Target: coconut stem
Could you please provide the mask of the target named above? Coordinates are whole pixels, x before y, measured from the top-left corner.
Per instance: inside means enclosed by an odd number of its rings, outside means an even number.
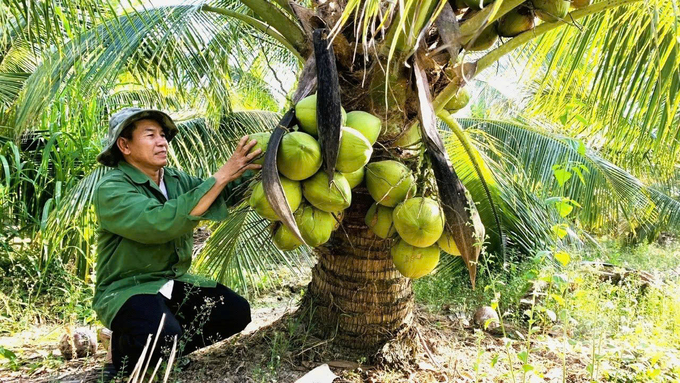
[[[507,0],[502,2],[495,13],[491,14],[493,12],[494,6],[490,5],[478,12],[460,25],[460,32],[462,39],[461,44],[464,45],[474,36],[477,31],[486,25],[490,24],[523,3],[526,0]],[[489,20],[485,23],[488,16]]]
[[[549,23],[543,23],[529,31],[522,33],[488,53],[477,61],[477,73],[483,70],[498,60],[503,56],[523,44],[545,33],[568,23],[568,21],[579,19],[592,14],[605,11],[609,9],[624,5],[642,1],[640,0],[605,0],[605,1],[597,3],[570,13],[562,20]]]
[[[433,104],[436,113],[442,110],[444,106],[457,92],[466,79],[470,79],[475,75],[488,67],[505,55],[525,43],[547,32],[563,25],[567,24],[567,20],[576,20],[592,14],[604,11],[620,6],[639,2],[642,0],[606,0],[572,12],[566,16],[564,21],[560,21],[551,23],[544,23],[511,39],[499,47],[491,51],[474,63],[464,63],[465,73],[462,73],[461,66],[455,68],[457,78],[446,86],[436,97]],[[471,21],[484,11],[483,9],[467,22]],[[461,33],[467,25],[473,25],[465,23],[461,25]],[[506,4],[510,5],[517,0],[512,0]],[[500,17],[501,9],[495,15]]]

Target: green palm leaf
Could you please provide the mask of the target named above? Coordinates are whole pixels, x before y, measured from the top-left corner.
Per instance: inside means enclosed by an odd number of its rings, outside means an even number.
[[[660,212],[647,187],[641,181],[584,146],[581,142],[567,137],[549,134],[518,123],[490,121],[470,119],[460,119],[461,124],[469,128],[474,128],[483,132],[489,157],[502,164],[505,168],[504,174],[512,174],[521,168],[527,177],[524,188],[543,199],[553,196],[567,197],[578,202],[577,215],[579,221],[586,229],[594,231],[605,231],[616,226],[620,220],[627,220],[635,225],[659,223]],[[561,183],[553,166],[564,169],[573,176],[568,182]],[[663,213],[671,217],[675,217],[676,211]],[[672,209],[673,204],[666,204],[665,209]]]
[[[629,164],[640,163],[650,156],[669,169],[677,158],[680,147],[677,139],[680,129],[677,118],[680,107],[680,42],[677,38],[679,11],[674,1],[647,1],[586,17],[579,28],[564,28],[546,33],[516,55],[528,65],[525,72],[528,77],[542,79],[535,88],[527,112],[533,115],[562,118],[569,136],[597,138],[599,146],[605,144],[611,151],[621,153],[613,160],[626,160]]]

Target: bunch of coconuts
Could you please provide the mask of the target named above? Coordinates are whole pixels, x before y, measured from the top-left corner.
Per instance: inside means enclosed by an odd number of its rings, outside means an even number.
[[[329,184],[327,174],[322,169],[322,155],[318,137],[316,114],[316,96],[312,95],[300,101],[294,110],[300,129],[287,132],[282,138],[277,154],[277,165],[283,190],[302,237],[309,246],[316,247],[328,241],[333,231],[337,228],[342,211],[351,205],[352,194],[351,190],[365,180],[367,189],[375,202],[366,213],[365,222],[375,235],[383,239],[393,239],[391,254],[395,266],[404,276],[415,279],[428,274],[435,268],[439,260],[440,248],[449,254],[460,255],[454,240],[444,232],[445,219],[439,203],[428,197],[414,197],[416,190],[415,179],[410,169],[398,161],[388,160],[369,163],[373,150],[372,146],[376,142],[381,131],[381,122],[379,118],[363,111],[342,112],[343,119],[340,142],[333,183]],[[296,250],[301,244],[292,231],[282,224],[266,198],[262,182],[254,185],[249,201],[251,208],[261,216],[273,222],[271,228],[274,245],[281,251]],[[257,133],[250,136],[258,142],[253,151],[259,148],[266,151],[271,133]],[[452,108],[459,109],[464,107],[470,99],[469,94],[465,90],[454,97]],[[262,164],[261,158],[255,161]]]
[[[352,194],[351,190],[362,182],[364,178],[365,166],[369,161],[373,152],[373,144],[377,141],[381,128],[381,122],[379,118],[363,111],[354,111],[347,114],[342,108],[342,125],[340,143],[333,182],[329,185],[328,175],[322,170],[322,153],[318,138],[316,115],[316,94],[303,99],[296,104],[295,113],[299,126],[298,130],[293,129],[284,135],[277,152],[277,165],[280,179],[286,198],[302,237],[309,246],[316,247],[328,241],[333,231],[339,227],[338,223],[343,211],[351,205]],[[284,251],[294,250],[302,244],[290,229],[283,225],[267,199],[262,182],[258,182],[254,187],[249,200],[251,208],[261,216],[272,221],[273,241],[277,248]],[[257,133],[249,137],[257,140],[257,145],[251,150],[262,149],[264,155],[254,162],[263,164],[265,152],[269,141],[270,133]]]
[[[593,0],[528,0],[486,27],[476,38],[465,46],[466,51],[483,51],[492,47],[499,37],[514,37],[535,27],[535,17],[545,22],[554,22],[565,19],[571,7],[578,9],[590,5]],[[463,21],[470,18],[483,7],[490,5],[495,0],[455,0],[456,10],[460,12],[467,9],[461,19]]]
[[[435,268],[439,261],[440,249],[452,255],[461,255],[453,239],[444,231],[445,219],[440,204],[433,199],[426,197],[414,197],[416,190],[415,178],[407,166],[397,161],[387,160],[368,164],[366,172],[366,186],[375,203],[370,207],[365,217],[365,224],[380,238],[394,240],[391,249],[392,261],[403,276],[416,279],[428,274]]]

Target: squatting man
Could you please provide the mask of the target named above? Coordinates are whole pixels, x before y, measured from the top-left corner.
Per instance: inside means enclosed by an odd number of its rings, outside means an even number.
[[[261,166],[250,162],[262,152],[258,149],[249,154],[256,142],[245,136],[241,138],[231,158],[208,179],[203,180],[167,166],[168,145],[179,131],[169,116],[161,111],[136,108],[126,108],[111,116],[106,146],[96,159],[101,163],[114,169],[105,174],[96,187],[94,198],[95,211],[98,218],[97,277],[93,306],[103,324],[112,331],[111,346],[112,362],[105,367],[105,376],[129,375],[140,357],[150,334],[156,334],[161,318],[165,314],[164,326],[149,365],[154,366],[163,348],[167,348],[175,336],[184,342],[184,355],[242,331],[251,320],[249,303],[230,289],[209,279],[187,273],[192,262],[193,230],[201,220],[223,221],[229,214],[228,208],[238,202],[244,194],[244,185]]]

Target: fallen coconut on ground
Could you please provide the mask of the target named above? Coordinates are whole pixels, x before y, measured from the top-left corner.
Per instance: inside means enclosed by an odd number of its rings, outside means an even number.
[[[474,318],[474,324],[480,328],[486,330],[491,330],[500,326],[500,323],[498,315],[492,307],[488,306],[481,306],[475,311]]]
[[[68,330],[59,341],[58,348],[64,358],[67,360],[74,358],[81,358],[94,355],[96,353],[98,345],[97,342],[97,337],[94,331],[85,327],[81,327],[74,330]]]

